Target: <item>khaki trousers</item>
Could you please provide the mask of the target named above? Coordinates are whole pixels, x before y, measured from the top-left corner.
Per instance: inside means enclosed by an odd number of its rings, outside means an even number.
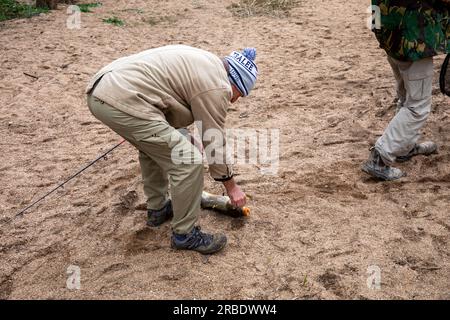
[[[398,107],[398,111],[376,143],[375,148],[380,154],[384,162],[389,165],[395,162],[397,157],[407,155],[413,148],[420,137],[420,130],[424,125],[431,111],[432,95],[433,67],[433,58],[428,58],[413,62],[402,62],[389,57],[387,58],[393,70],[397,85]]]
[[[147,198],[147,208],[156,210],[161,209],[167,199],[169,182],[174,215],[172,222],[172,230],[178,234],[186,234],[192,230],[198,218],[200,211],[201,194],[203,189],[203,166],[201,154],[184,136],[166,122],[159,120],[144,120],[127,114],[98,99],[92,95],[88,95],[87,99],[90,110],[94,116],[133,145],[139,150],[139,158],[144,186],[144,192]]]

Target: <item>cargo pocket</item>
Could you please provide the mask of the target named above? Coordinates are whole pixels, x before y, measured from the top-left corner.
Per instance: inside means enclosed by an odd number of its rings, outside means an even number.
[[[433,71],[433,62],[432,58],[425,58],[427,59],[420,60],[413,63],[407,72],[407,80],[405,84],[407,90],[412,100],[422,100],[431,97],[432,93]]]
[[[431,97],[432,93],[432,83],[433,79],[432,77],[428,77],[428,78],[417,80],[410,80],[407,85],[407,86],[411,99],[416,100],[422,100]]]

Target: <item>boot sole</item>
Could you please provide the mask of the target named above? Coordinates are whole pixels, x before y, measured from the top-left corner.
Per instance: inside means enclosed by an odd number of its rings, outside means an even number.
[[[386,181],[392,181],[397,180],[401,178],[406,176],[405,172],[401,177],[393,178],[389,178],[386,176],[372,169],[366,165],[364,164],[361,169],[362,169],[362,171],[372,176],[373,177]]]

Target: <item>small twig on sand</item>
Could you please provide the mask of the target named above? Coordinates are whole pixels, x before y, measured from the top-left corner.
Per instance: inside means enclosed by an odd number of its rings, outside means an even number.
[[[331,141],[327,141],[323,142],[323,145],[326,146],[341,144],[348,143],[355,143],[363,141],[360,139],[342,139],[344,140]]]
[[[36,76],[25,72],[22,73],[25,75],[31,77],[35,79],[39,79],[40,78]]]

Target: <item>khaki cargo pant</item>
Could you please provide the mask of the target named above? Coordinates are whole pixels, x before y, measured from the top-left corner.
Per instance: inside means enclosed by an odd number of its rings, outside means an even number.
[[[388,57],[388,60],[393,70],[397,85],[397,95],[399,100],[398,104],[399,108],[397,113],[376,143],[375,148],[380,154],[384,162],[389,165],[395,162],[397,157],[407,155],[413,148],[420,137],[420,130],[424,125],[431,111],[432,97],[433,65],[433,58],[428,58],[413,62],[404,62]]]
[[[167,199],[169,181],[174,215],[172,222],[172,230],[178,234],[186,234],[192,230],[198,218],[200,211],[201,194],[203,189],[203,166],[201,154],[184,136],[166,122],[158,120],[151,121],[137,118],[127,114],[89,94],[87,98],[90,110],[94,116],[133,145],[139,150],[139,157],[148,209],[161,209]]]

